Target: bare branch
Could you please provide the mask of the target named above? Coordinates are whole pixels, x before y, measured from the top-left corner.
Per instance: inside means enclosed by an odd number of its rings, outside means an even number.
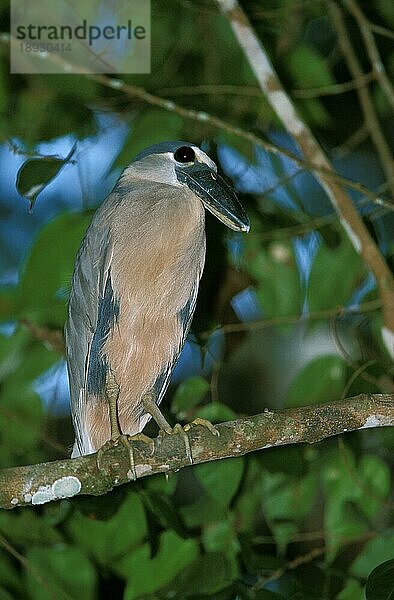
[[[291,100],[285,91],[272,65],[263,45],[258,38],[249,20],[237,0],[217,0],[218,5],[227,18],[257,80],[263,93],[288,132],[294,137],[305,157],[314,167],[315,175],[325,190],[339,217],[341,223],[348,235],[354,247],[362,256],[376,278],[382,300],[384,325],[382,329],[382,337],[390,355],[394,357],[394,282],[391,272],[380,251],[369,233],[352,201],[344,189],[321,170],[331,171],[332,167],[327,157],[308,127],[299,116]],[[354,77],[358,79],[364,74],[358,72]]]
[[[365,86],[360,86],[356,89],[364,118],[364,121],[370,135],[379,157],[388,182],[390,186],[392,198],[394,199],[394,164],[392,155],[388,144],[384,136],[379,123],[369,89]],[[328,3],[330,13],[337,32],[338,40],[340,48],[353,78],[358,79],[364,75],[356,53],[351,43],[346,27],[342,10],[338,7],[336,3],[330,0]],[[381,80],[382,68],[377,71],[379,65],[373,64],[375,76]],[[351,2],[348,6],[354,6]],[[370,37],[373,37],[369,30]]]
[[[227,334],[245,331],[253,331],[265,329],[267,328],[317,320],[333,319],[339,317],[349,314],[363,314],[371,311],[375,311],[381,308],[381,301],[377,299],[366,302],[358,306],[348,307],[340,306],[329,309],[309,312],[307,315],[282,315],[260,320],[225,324],[219,329]],[[204,339],[209,338],[210,332],[205,332],[200,336]]]
[[[357,22],[361,31],[369,58],[373,68],[374,75],[379,82],[384,93],[393,111],[394,111],[394,88],[387,74],[373,35],[372,30],[373,24],[367,19],[355,0],[343,0],[345,5]]]
[[[351,431],[375,427],[394,426],[394,394],[363,394],[340,401],[319,405],[273,411],[266,410],[260,414],[217,425],[220,436],[216,438],[207,428],[200,426],[192,427],[187,433],[194,464],[243,455],[254,451],[288,444],[305,443],[313,444],[329,437]],[[102,453],[98,470],[96,455],[0,470],[0,507],[10,509],[19,506],[44,503],[81,494],[102,495],[117,486],[128,482],[133,478],[129,450],[121,444]],[[160,436],[149,443],[142,441],[132,441],[135,472],[138,478],[174,471],[189,465],[184,433]]]
[[[292,96],[305,99],[324,96],[341,94],[362,87],[376,79],[374,72],[365,74],[359,79],[353,79],[347,82],[339,83],[321,87],[302,89],[296,89],[292,90]]]

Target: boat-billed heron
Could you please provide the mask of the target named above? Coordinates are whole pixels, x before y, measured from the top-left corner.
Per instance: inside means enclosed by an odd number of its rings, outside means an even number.
[[[148,148],[139,154],[123,172],[113,190],[96,212],[82,242],[75,265],[65,333],[75,442],[72,457],[94,453],[109,441],[125,435],[132,436],[140,433],[152,415],[165,430],[158,407],[168,386],[171,374],[186,338],[195,309],[197,293],[205,259],[205,208],[231,229],[248,232],[249,221],[232,188],[218,175],[216,165],[199,147],[187,142],[164,142]]]

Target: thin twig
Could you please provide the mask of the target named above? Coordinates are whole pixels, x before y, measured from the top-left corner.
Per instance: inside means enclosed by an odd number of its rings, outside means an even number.
[[[198,85],[193,85],[161,88],[160,93],[165,96],[188,95],[210,95],[212,94],[245,96],[252,97],[261,97],[261,93],[258,87],[227,84],[202,84]]]
[[[388,77],[371,29],[371,22],[367,19],[355,0],[343,0],[344,4],[355,19],[359,26],[365,45],[373,70],[375,77],[381,85],[382,90],[385,95],[394,112],[394,89],[390,80]]]
[[[365,86],[356,88],[365,123],[375,147],[388,182],[390,186],[392,198],[394,199],[394,164],[392,155],[388,144],[382,132],[369,89]],[[358,79],[364,75],[359,60],[350,40],[341,8],[332,0],[328,0],[329,11],[338,36],[338,42],[347,65],[351,74],[354,79]]]
[[[370,22],[369,25],[371,31],[388,38],[394,40],[394,33],[393,31],[386,28]]]
[[[311,562],[316,558],[325,554],[327,550],[327,546],[322,546],[320,547],[314,548],[306,554],[298,556],[282,567],[272,572],[268,575],[259,577],[257,581],[252,588],[252,589],[256,591],[263,588],[267,583],[281,578],[287,571],[296,569],[300,566]],[[343,545],[359,544],[361,542],[365,542],[376,537],[377,533],[374,531],[369,531],[358,536],[350,537],[344,537],[339,540],[342,546]]]
[[[381,307],[381,300],[373,300],[354,307],[350,306],[348,307],[340,306],[329,309],[311,312],[306,315],[284,315],[256,321],[237,323],[224,324],[219,330],[227,334],[248,331],[256,331],[272,327],[292,324],[300,322],[306,322],[314,320],[321,320],[330,319],[350,314],[364,313],[377,310]],[[210,332],[205,332],[202,335],[203,339]]]
[[[352,79],[351,81],[339,83],[328,86],[319,87],[304,89],[292,89],[292,95],[299,98],[312,98],[331,95],[336,95],[345,93],[366,85],[367,84],[376,79],[375,73],[368,73],[357,79]]]

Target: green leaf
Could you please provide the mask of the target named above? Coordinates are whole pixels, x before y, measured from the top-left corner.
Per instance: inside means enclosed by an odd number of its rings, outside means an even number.
[[[393,559],[394,551],[394,536],[392,532],[381,535],[367,542],[351,566],[350,571],[356,577],[364,578],[382,563]]]
[[[46,156],[44,157],[28,159],[19,169],[17,174],[16,185],[18,193],[27,198],[30,203],[30,208],[32,208],[38,196],[58,174],[65,164],[69,162],[70,156],[64,159],[54,156]]]
[[[305,45],[298,44],[287,55],[288,69],[294,81],[296,88],[304,89],[329,86],[335,84],[335,80],[329,71],[328,61],[319,54],[313,47]],[[308,121],[322,126],[330,125],[330,115],[321,100],[317,98],[309,98],[305,99],[299,99],[302,111],[305,115]]]
[[[386,24],[386,27],[390,26],[394,27],[394,18],[393,9],[392,5],[391,0],[376,0],[375,4],[377,9],[380,13]]]
[[[33,451],[40,443],[42,439],[44,416],[42,402],[38,395],[33,392],[30,387],[22,385],[16,381],[12,381],[12,385],[8,382],[2,386],[2,409],[0,423],[0,434],[3,446],[0,462],[5,466],[20,464],[26,464],[26,460],[32,463],[38,460]]]
[[[181,516],[187,527],[194,528],[202,526],[206,523],[225,519],[227,514],[227,510],[225,506],[219,504],[214,500],[207,496],[203,496],[194,502],[181,507],[180,508]]]
[[[349,239],[344,235],[340,245],[334,249],[331,249],[326,246],[322,245],[319,249],[313,263],[310,277],[308,293],[308,299],[310,311],[314,311],[323,310],[346,304],[354,291],[360,283],[365,273],[365,268],[358,253],[354,249]]]
[[[223,506],[227,506],[230,502],[237,490],[242,477],[244,466],[244,461],[242,457],[238,457],[202,464],[194,466],[194,473],[197,478],[209,497]]]
[[[394,600],[394,559],[391,559],[376,567],[371,573],[368,578],[366,588],[366,600]]]
[[[333,85],[335,81],[329,69],[327,59],[323,58],[315,49],[310,46],[299,44],[293,48],[292,51],[287,54],[288,66],[290,72],[297,86],[303,89],[312,87],[320,87]]]
[[[321,101],[316,98],[310,98],[302,101],[301,110],[305,120],[310,123],[318,125],[322,127],[328,127],[332,120],[331,116],[329,112]]]
[[[14,600],[16,596],[16,595],[10,593],[2,586],[4,585],[0,585],[0,600]]]
[[[166,589],[174,593],[173,597],[184,598],[191,596],[195,596],[197,591],[199,596],[213,594],[230,585],[238,576],[238,570],[232,561],[228,560],[226,556],[220,553],[210,553],[199,557],[176,577]]]
[[[260,590],[254,593],[254,600],[284,600],[284,596],[268,590]]]
[[[17,570],[16,566],[13,563],[11,557],[2,552],[0,555],[0,580],[1,584],[0,589],[0,600],[4,600],[6,599],[13,600],[14,598],[21,597],[22,592],[22,588],[20,574]]]
[[[46,548],[33,547],[27,551],[26,558],[31,568],[25,571],[26,586],[31,600],[52,600],[56,597],[60,600],[71,598],[76,599],[93,600],[95,596],[96,574],[93,566],[80,549],[62,545],[58,545]]]
[[[229,407],[219,402],[211,402],[203,406],[196,412],[196,416],[200,418],[205,419],[213,423],[217,423],[225,421],[229,421],[236,418],[236,413]]]
[[[144,539],[147,533],[146,517],[142,502],[136,493],[130,493],[112,518],[105,521],[100,521],[78,514],[68,523],[67,528],[69,534],[76,542],[82,548],[91,555],[103,565],[111,565],[117,561],[119,557],[128,552]]]
[[[290,385],[287,397],[287,406],[291,407],[322,403],[335,400],[340,399],[342,394],[346,379],[347,365],[343,359],[334,355],[326,355],[314,359],[305,366],[297,375]]]
[[[271,243],[267,250],[255,239],[246,239],[245,260],[245,266],[250,274],[256,281],[256,293],[266,316],[280,316],[297,314],[301,313],[302,299],[299,275],[293,249],[290,242],[284,241]]]
[[[142,495],[142,499],[145,503],[149,511],[154,514],[164,529],[173,529],[180,537],[185,537],[185,530],[172,501],[168,496],[162,493],[147,492]]]
[[[165,474],[159,474],[151,476],[145,479],[144,484],[144,489],[157,493],[160,493],[169,496],[173,494],[176,488],[178,479],[176,472],[170,472]]]
[[[336,600],[360,600],[363,596],[364,588],[359,582],[354,579],[349,579],[341,591],[336,597]]]
[[[232,573],[238,573],[239,569],[237,558],[237,556],[240,551],[241,547],[235,531],[234,522],[235,520],[232,515],[229,515],[226,520],[214,523],[207,523],[203,529],[202,540],[206,552],[211,553],[222,553],[226,558],[231,566]]]
[[[192,539],[184,540],[171,531],[166,531],[160,537],[160,545],[158,553],[152,558],[149,544],[144,544],[125,556],[119,559],[113,567],[116,572],[127,579],[127,584],[123,600],[137,600],[146,595],[154,593],[170,582],[179,573],[192,563],[198,555],[198,546],[196,541]]]
[[[338,452],[333,452],[331,457],[325,463],[322,469],[319,465],[319,474],[322,479],[325,492],[324,525],[328,550],[326,557],[328,561],[334,559],[337,552],[342,546],[344,538],[356,536],[366,531],[366,525],[351,507],[351,503],[357,503],[360,497],[360,487],[356,485],[349,475],[349,471],[357,473],[354,457],[350,450],[344,449],[338,456]],[[346,469],[342,462],[346,459]]]
[[[211,523],[207,523],[202,534],[202,541],[207,552],[222,552],[229,556],[235,556],[240,550],[240,544],[236,535],[233,522],[234,518],[229,517],[227,520]]]
[[[63,327],[66,311],[66,297],[65,290],[70,287],[74,262],[77,250],[91,217],[87,215],[65,214],[52,221],[41,230],[24,266],[21,280],[17,293],[16,304],[19,315],[23,317],[30,317],[33,322],[44,322],[51,325]]]
[[[285,473],[272,473],[265,471],[261,477],[261,502],[265,518],[269,524],[274,536],[280,552],[284,552],[287,544],[292,537],[298,530],[298,523],[302,518],[306,517],[311,510],[316,498],[318,491],[318,482],[314,474],[310,474],[306,476],[297,479]]]
[[[358,501],[360,508],[366,515],[368,519],[373,519],[381,508],[383,499],[388,496],[390,489],[390,468],[380,457],[369,454],[361,457],[357,470],[358,477],[360,478],[361,486],[358,486],[360,492]]]
[[[194,376],[181,383],[174,394],[171,406],[171,410],[180,420],[185,419],[189,410],[198,405],[203,399],[209,390],[209,384],[205,379],[199,376]]]
[[[261,479],[261,494],[265,515],[270,521],[275,519],[282,520],[289,520],[300,519],[306,516],[313,506],[318,489],[318,484],[313,473],[301,478],[295,479],[291,476],[284,473],[275,473],[263,472]]]
[[[63,537],[60,532],[44,521],[37,512],[30,508],[26,509],[17,513],[10,513],[3,510],[0,514],[0,531],[12,542],[20,546],[30,547],[39,545],[50,546],[63,542]]]

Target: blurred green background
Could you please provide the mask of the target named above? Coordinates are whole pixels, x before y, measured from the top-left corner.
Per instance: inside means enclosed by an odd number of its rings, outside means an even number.
[[[140,149],[159,141],[182,138],[203,145],[234,184],[252,222],[248,237],[227,231],[209,215],[207,221],[207,261],[191,335],[162,406],[171,423],[200,416],[219,421],[271,409],[332,401],[365,392],[393,392],[393,369],[380,337],[381,318],[375,282],[350,244],[322,189],[308,172],[283,155],[269,153],[224,130],[145,103],[121,90],[78,75],[9,75],[9,44],[3,35],[0,59],[0,405],[1,467],[14,466],[67,457],[73,441],[61,337],[75,253],[96,206],[104,199],[122,170]],[[244,457],[187,468],[168,477],[156,476],[124,486],[101,498],[82,497],[0,513],[0,599],[163,599],[167,598],[361,600],[369,573],[379,567],[369,581],[368,600],[387,598],[394,576],[393,493],[389,483],[393,464],[393,435],[388,429],[357,431],[313,446],[304,445],[266,450]],[[371,193],[348,189],[371,233],[392,267],[394,219],[389,186],[378,150],[372,142],[351,72],[338,44],[338,33],[327,2],[316,0],[242,1],[297,109],[314,132],[340,174],[364,185]],[[283,148],[298,152],[263,97],[226,21],[211,0],[152,0],[152,73],[121,78],[187,108],[207,112]],[[390,0],[359,1],[389,77],[394,76],[393,9]],[[371,108],[388,146],[394,139],[394,122],[390,104],[379,82],[372,76],[357,84],[370,93]],[[364,73],[371,74],[371,62],[355,17],[338,1],[349,40]],[[42,185],[31,212],[24,194],[37,184]],[[8,4],[1,3],[3,31],[8,31]],[[384,199],[384,205],[372,201],[375,194]],[[150,423],[148,433],[157,434]]]

